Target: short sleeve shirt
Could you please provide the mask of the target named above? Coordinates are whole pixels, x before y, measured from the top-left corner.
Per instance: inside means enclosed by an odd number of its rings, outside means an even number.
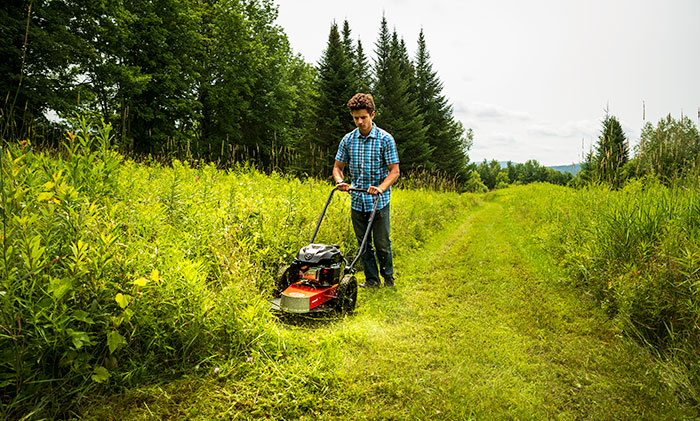
[[[393,136],[374,124],[368,136],[362,136],[358,128],[344,136],[340,143],[335,159],[349,167],[353,187],[365,190],[372,186],[379,186],[389,174],[388,165],[399,163],[398,153]],[[352,192],[351,201],[352,209],[362,212],[371,212],[375,197],[364,193]],[[390,201],[391,187],[381,194],[378,209],[385,207]]]

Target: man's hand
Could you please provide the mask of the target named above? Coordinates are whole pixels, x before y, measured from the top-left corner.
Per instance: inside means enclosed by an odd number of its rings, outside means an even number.
[[[367,193],[375,195],[381,194],[384,192],[380,187],[370,186],[367,191]]]
[[[343,191],[347,191],[350,189],[350,185],[346,183],[342,182],[340,183],[338,183],[337,186],[338,190]]]

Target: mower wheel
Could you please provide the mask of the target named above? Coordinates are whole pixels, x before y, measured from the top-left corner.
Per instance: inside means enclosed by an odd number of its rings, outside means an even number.
[[[288,288],[294,281],[291,276],[293,270],[291,265],[286,265],[281,267],[278,271],[277,278],[277,282],[275,292],[275,296],[280,296],[284,290]]]
[[[336,291],[336,310],[342,314],[352,314],[355,308],[357,297],[357,287],[358,287],[356,278],[352,275],[345,275],[340,282]]]

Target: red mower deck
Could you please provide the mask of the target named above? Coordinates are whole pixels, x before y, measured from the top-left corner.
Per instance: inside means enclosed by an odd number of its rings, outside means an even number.
[[[316,288],[311,286],[304,285],[299,282],[290,286],[282,292],[279,302],[274,302],[278,300],[273,300],[273,303],[284,309],[285,311],[295,313],[304,313],[318,311],[322,311],[320,306],[336,297],[335,293],[338,285],[334,285],[327,287]]]

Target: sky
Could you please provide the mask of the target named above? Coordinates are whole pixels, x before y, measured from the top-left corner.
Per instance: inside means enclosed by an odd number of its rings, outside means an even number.
[[[676,120],[685,114],[698,126],[700,100],[700,0],[590,0],[582,1],[540,0],[530,1],[508,0],[430,0],[378,0],[373,2],[324,0],[274,0],[280,9],[277,24],[283,28],[294,51],[302,55],[307,62],[317,64],[326,47],[331,23],[348,20],[354,40],[360,39],[368,56],[372,60],[382,15],[405,42],[414,59],[419,31],[423,30],[433,67],[444,86],[443,93],[454,107],[455,118],[474,131],[474,142],[468,156],[473,163],[488,160],[523,162],[533,158],[543,165],[568,165],[579,162],[598,140],[606,110],[619,120],[632,148],[637,144],[645,121],[655,124],[670,113]]]

